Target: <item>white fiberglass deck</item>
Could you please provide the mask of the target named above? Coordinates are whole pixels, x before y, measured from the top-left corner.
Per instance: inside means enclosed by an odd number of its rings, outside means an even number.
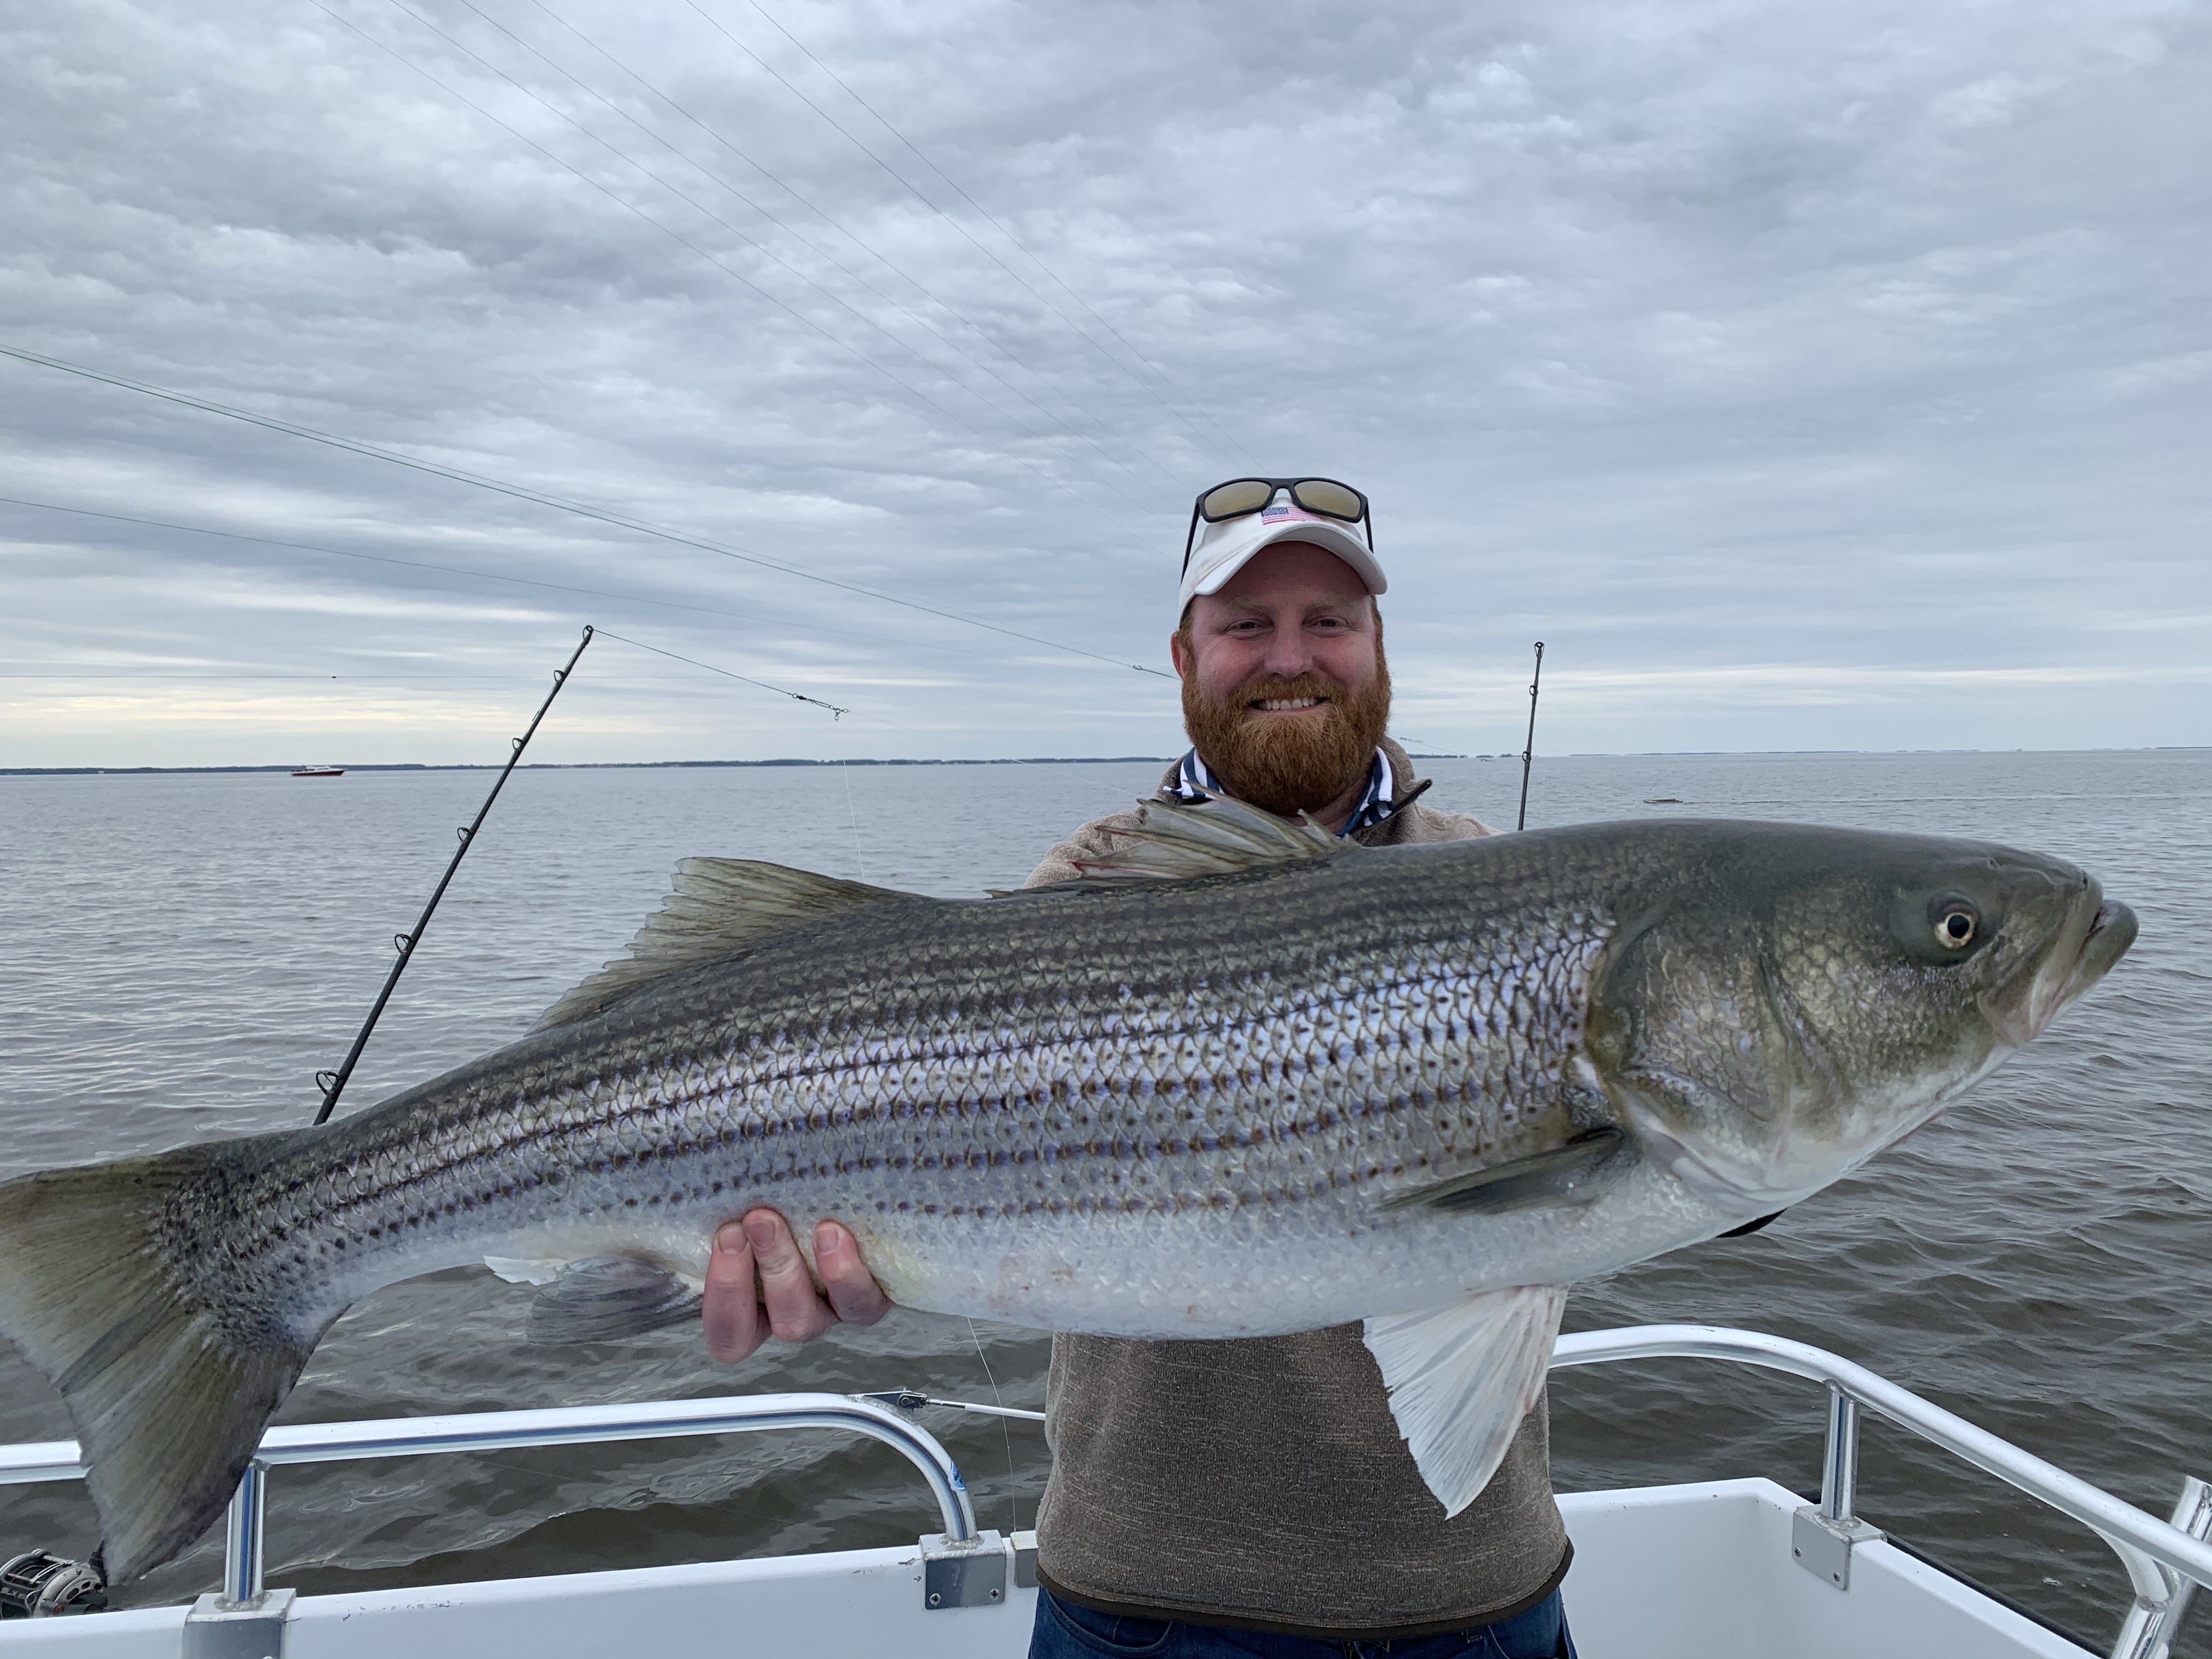
[[[660,1659],[726,1659],[733,1651],[823,1659],[1018,1659],[1026,1650],[1035,1592],[1017,1589],[1004,1605],[928,1611],[922,1606],[920,1553],[909,1547],[300,1599],[285,1632],[284,1659],[474,1659],[510,1652],[550,1659],[643,1651]],[[1850,1590],[1838,1590],[1799,1567],[1791,1557],[1792,1517],[1803,1500],[1772,1481],[1745,1480],[1563,1497],[1561,1501],[1577,1557],[1565,1589],[1578,1646],[1589,1659],[2082,1659],[2080,1649],[1884,1543],[1857,1547]],[[0,1649],[125,1659],[177,1659],[186,1608],[179,1607],[13,1623],[0,1628]]]

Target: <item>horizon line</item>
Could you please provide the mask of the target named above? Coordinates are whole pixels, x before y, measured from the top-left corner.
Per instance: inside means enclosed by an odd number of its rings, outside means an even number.
[[[738,768],[1050,765],[1166,763],[1174,757],[1125,755],[939,758],[891,757],[732,759],[525,763],[514,769],[672,769]],[[2193,753],[2212,751],[2209,744],[2121,746],[2081,749],[1976,748],[1732,750],[1629,751],[1578,751],[1533,757],[1553,761],[1602,758],[1798,757],[1940,755]],[[296,763],[237,763],[184,766],[0,766],[0,776],[98,776],[294,774],[301,769]],[[408,763],[334,763],[338,772],[496,771],[501,762]],[[1420,760],[1518,761],[1520,751],[1468,754],[1408,751],[1408,758]]]

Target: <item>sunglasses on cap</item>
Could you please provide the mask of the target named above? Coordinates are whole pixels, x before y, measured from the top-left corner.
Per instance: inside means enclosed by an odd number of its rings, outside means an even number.
[[[1253,477],[1230,480],[1201,492],[1195,499],[1182,565],[1186,573],[1201,521],[1212,524],[1259,514],[1271,503],[1279,491],[1288,490],[1294,504],[1308,512],[1347,523],[1363,525],[1370,551],[1373,544],[1367,496],[1340,481],[1320,477],[1282,478]]]

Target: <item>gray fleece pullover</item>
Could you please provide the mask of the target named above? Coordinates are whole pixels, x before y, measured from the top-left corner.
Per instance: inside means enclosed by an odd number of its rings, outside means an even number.
[[[1490,1485],[1470,1507],[1449,1521],[1421,1479],[1389,1413],[1380,1373],[1355,1324],[1289,1336],[1231,1340],[1149,1341],[1064,1334],[1053,1339],[1046,1429],[1054,1462],[1038,1521],[1040,1582],[1065,1598],[1108,1612],[1339,1639],[1404,1637],[1464,1628],[1511,1616],[1546,1597],[1565,1573],[1570,1552],[1549,1480],[1547,1401],[1540,1396]],[[1492,833],[1477,819],[1414,803],[1355,837],[1371,845],[1444,841]],[[1052,849],[1026,885],[1074,878],[1077,864],[1123,842],[1133,813],[1088,823]],[[1398,801],[1417,787],[1411,762],[1397,744],[1384,743]]]

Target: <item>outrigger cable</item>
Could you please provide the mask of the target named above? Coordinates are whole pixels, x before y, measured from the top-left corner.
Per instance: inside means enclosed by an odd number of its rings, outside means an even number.
[[[509,775],[592,637],[596,629],[586,624],[580,641],[563,668],[555,672],[553,685],[522,736],[511,739],[512,754],[471,824],[458,829],[459,846],[410,933],[393,936],[397,958],[346,1057],[338,1069],[317,1073],[315,1081],[324,1092],[313,1123],[326,1123],[423,932]]]
[[[1529,690],[1530,703],[1528,734],[1522,757],[1523,768],[1516,831],[1525,829],[1526,811],[1533,755],[1533,738],[1545,645],[1542,641],[1534,641],[1534,672]]]

